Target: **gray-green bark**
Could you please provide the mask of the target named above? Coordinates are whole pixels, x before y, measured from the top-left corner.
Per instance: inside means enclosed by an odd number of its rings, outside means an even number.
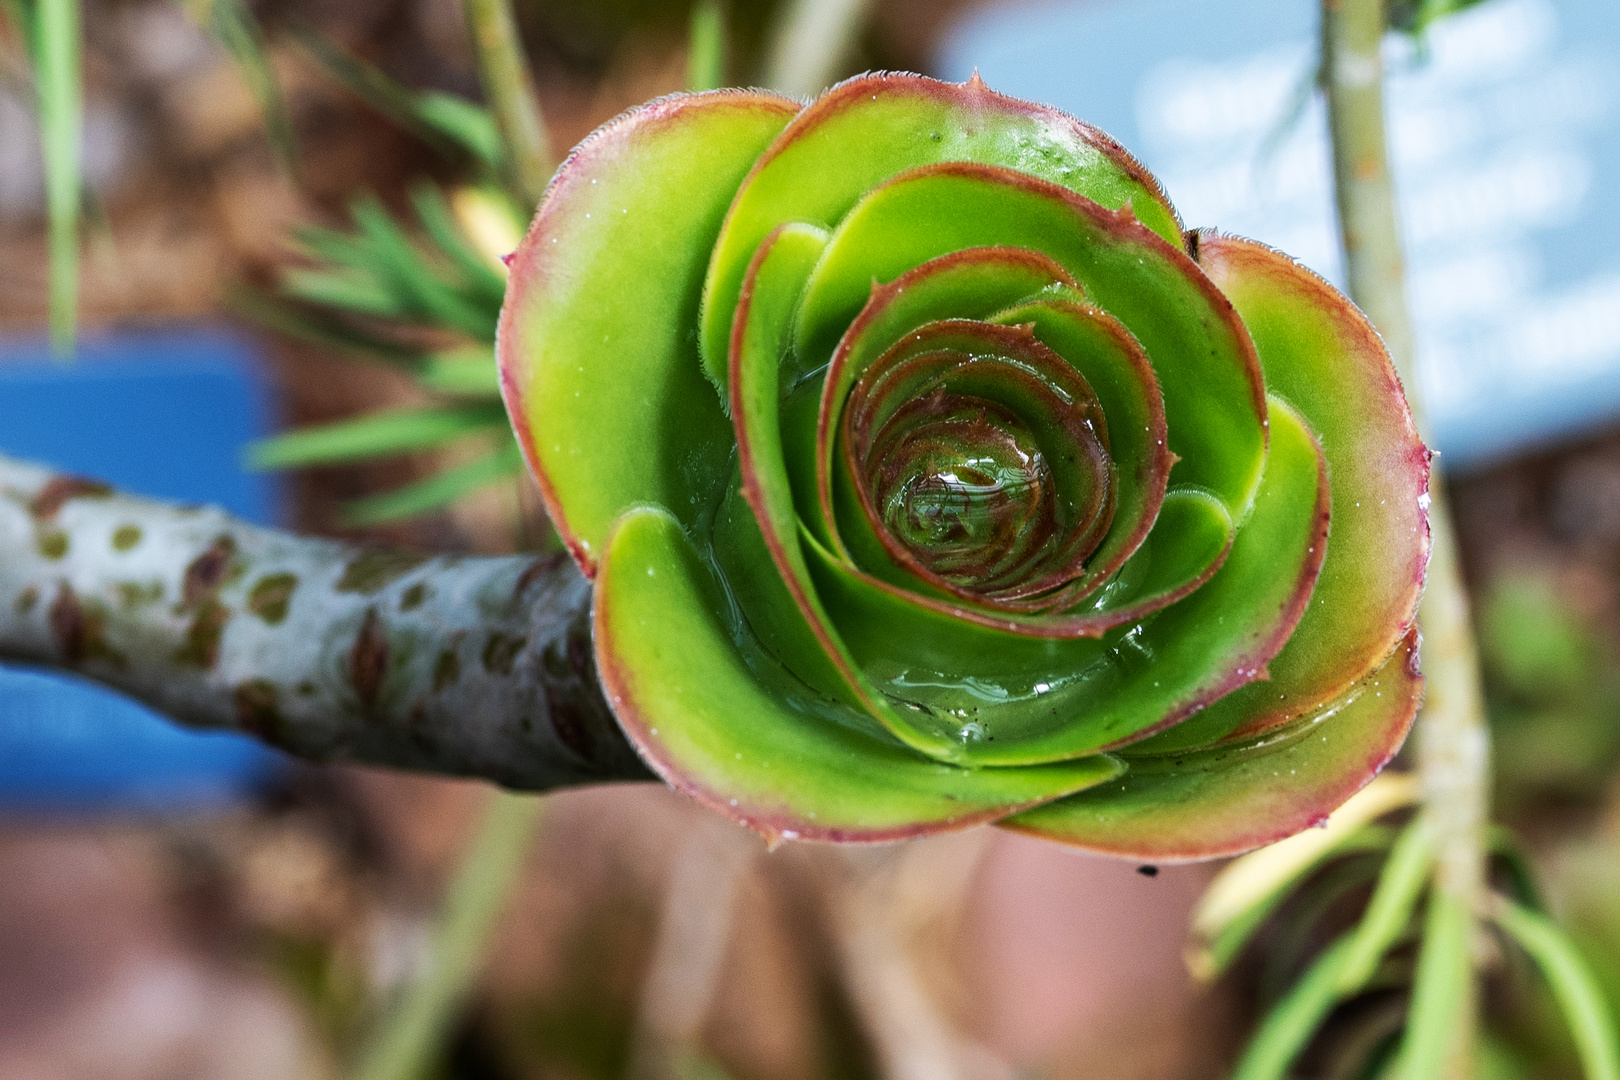
[[[480,777],[523,790],[648,776],[620,732],[599,689],[589,637],[590,586],[566,557],[438,558],[310,538],[249,526],[214,508],[182,507],[116,493],[103,485],[0,456],[0,658],[71,670],[127,693],[186,725],[244,731],[302,757],[323,761],[345,760]]]

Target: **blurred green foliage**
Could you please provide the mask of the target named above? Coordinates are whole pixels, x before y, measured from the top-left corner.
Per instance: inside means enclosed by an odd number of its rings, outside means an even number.
[[[1391,28],[1409,34],[1420,35],[1432,24],[1440,19],[1474,6],[1482,0],[1386,0],[1386,21]]]
[[[469,179],[448,201],[436,186],[421,185],[412,194],[414,221],[395,216],[372,196],[351,204],[351,231],[306,227],[296,237],[307,262],[282,273],[277,296],[240,292],[238,309],[272,328],[302,340],[394,366],[408,373],[433,403],[285,433],[250,448],[249,464],[269,469],[327,465],[436,449],[468,438],[481,447],[471,460],[441,468],[421,480],[347,505],[342,519],[349,525],[376,524],[421,516],[492,484],[509,483],[525,469],[501,406],[492,347],[506,280],[498,259],[515,248],[532,208],[512,176],[511,155],[490,108],[450,92],[406,87],[378,68],[305,27],[290,31],[308,53],[333,79],[386,117],[426,140]],[[775,4],[765,0],[684,4],[642,0],[605,0],[599,3],[516,6],[524,37],[555,53],[563,66],[590,66],[593,57],[611,57],[628,36],[659,33],[689,43],[688,82],[698,90],[725,84],[740,42],[745,54],[766,30]]]
[[[299,32],[308,53],[343,86],[391,119],[425,138],[474,175],[450,200],[434,184],[420,184],[410,193],[414,220],[398,217],[371,195],[351,203],[351,231],[306,226],[295,237],[307,263],[283,271],[277,296],[239,292],[238,309],[274,329],[314,344],[388,364],[410,375],[433,404],[376,413],[278,435],[250,447],[247,461],[256,468],[281,469],[367,460],[438,448],[470,438],[480,446],[470,460],[437,470],[421,480],[351,503],[343,511],[347,524],[366,525],[411,518],[436,510],[491,484],[511,482],[525,468],[500,400],[493,345],[506,280],[500,257],[516,246],[525,221],[520,198],[501,183],[507,156],[492,116],[481,104],[440,91],[413,91],[311,32]]]
[[[1500,574],[1489,583],[1478,601],[1477,625],[1494,740],[1498,805],[1509,819],[1538,802],[1565,801],[1593,802],[1603,794],[1620,759],[1620,653],[1610,632],[1594,617],[1581,613],[1548,572],[1527,569]]]

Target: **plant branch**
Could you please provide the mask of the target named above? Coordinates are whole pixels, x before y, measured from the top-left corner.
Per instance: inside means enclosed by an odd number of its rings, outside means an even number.
[[[550,178],[553,165],[549,139],[509,0],[465,0],[464,10],[483,88],[508,156],[509,179],[516,194],[532,208],[540,202]]]
[[[598,781],[650,778],[622,735],[599,688],[589,636],[590,585],[565,557],[436,558],[302,537],[246,525],[213,508],[180,507],[114,493],[105,486],[0,456],[0,658],[73,670],[136,698],[187,725],[240,730],[307,759],[354,761],[490,779],[508,787],[535,791]]]
[[[1431,489],[1432,556],[1420,616],[1424,637],[1422,660],[1427,683],[1425,704],[1419,725],[1419,768],[1425,791],[1424,817],[1437,845],[1436,889],[1477,920],[1484,915],[1486,829],[1488,822],[1489,745],[1477,655],[1444,487],[1437,473]],[[1336,192],[1351,295],[1381,332],[1405,384],[1421,431],[1428,432],[1418,399],[1413,361],[1414,347],[1385,131],[1381,45],[1385,28],[1382,0],[1323,0],[1323,43]],[[1471,1049],[1477,1021],[1477,992],[1473,986],[1456,1020],[1445,1077],[1471,1076]]]

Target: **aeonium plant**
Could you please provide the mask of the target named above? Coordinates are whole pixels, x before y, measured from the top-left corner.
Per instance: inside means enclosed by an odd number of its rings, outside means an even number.
[[[773,839],[884,840],[991,822],[1091,849],[1161,862],[1236,853],[1320,821],[1381,769],[1405,738],[1420,692],[1413,621],[1428,556],[1428,459],[1385,349],[1349,300],[1293,260],[1256,242],[1185,228],[1155,178],[1105,134],[1060,112],[967,84],[880,73],[844,82],[808,105],[759,91],[674,95],[627,112],[586,139],[558,171],[514,259],[497,348],[507,407],[556,525],[596,587],[593,620],[598,669],[617,719],[648,764],[673,786]]]

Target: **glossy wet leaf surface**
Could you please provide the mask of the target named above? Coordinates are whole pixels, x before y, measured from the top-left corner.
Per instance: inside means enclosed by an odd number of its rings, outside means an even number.
[[[1240,743],[1163,758],[1135,759],[1122,779],[1099,788],[1093,797],[1078,796],[1007,820],[1009,827],[1093,850],[1147,860],[1203,858],[1240,853],[1289,836],[1320,821],[1388,762],[1405,738],[1421,694],[1422,680],[1415,672],[1415,633],[1343,703],[1332,705],[1288,728]]]
[[[1100,783],[1120,771],[1116,760],[1097,756],[1037,768],[963,769],[930,760],[895,742],[873,737],[840,720],[831,704],[790,688],[786,674],[750,669],[723,616],[723,599],[674,518],[658,510],[637,510],[623,516],[614,533],[599,575],[595,627],[602,678],[616,713],[654,769],[680,789],[770,835],[789,838],[885,839],[993,820],[1021,806],[1038,803]],[[693,670],[704,673],[699,681],[684,676]]]

